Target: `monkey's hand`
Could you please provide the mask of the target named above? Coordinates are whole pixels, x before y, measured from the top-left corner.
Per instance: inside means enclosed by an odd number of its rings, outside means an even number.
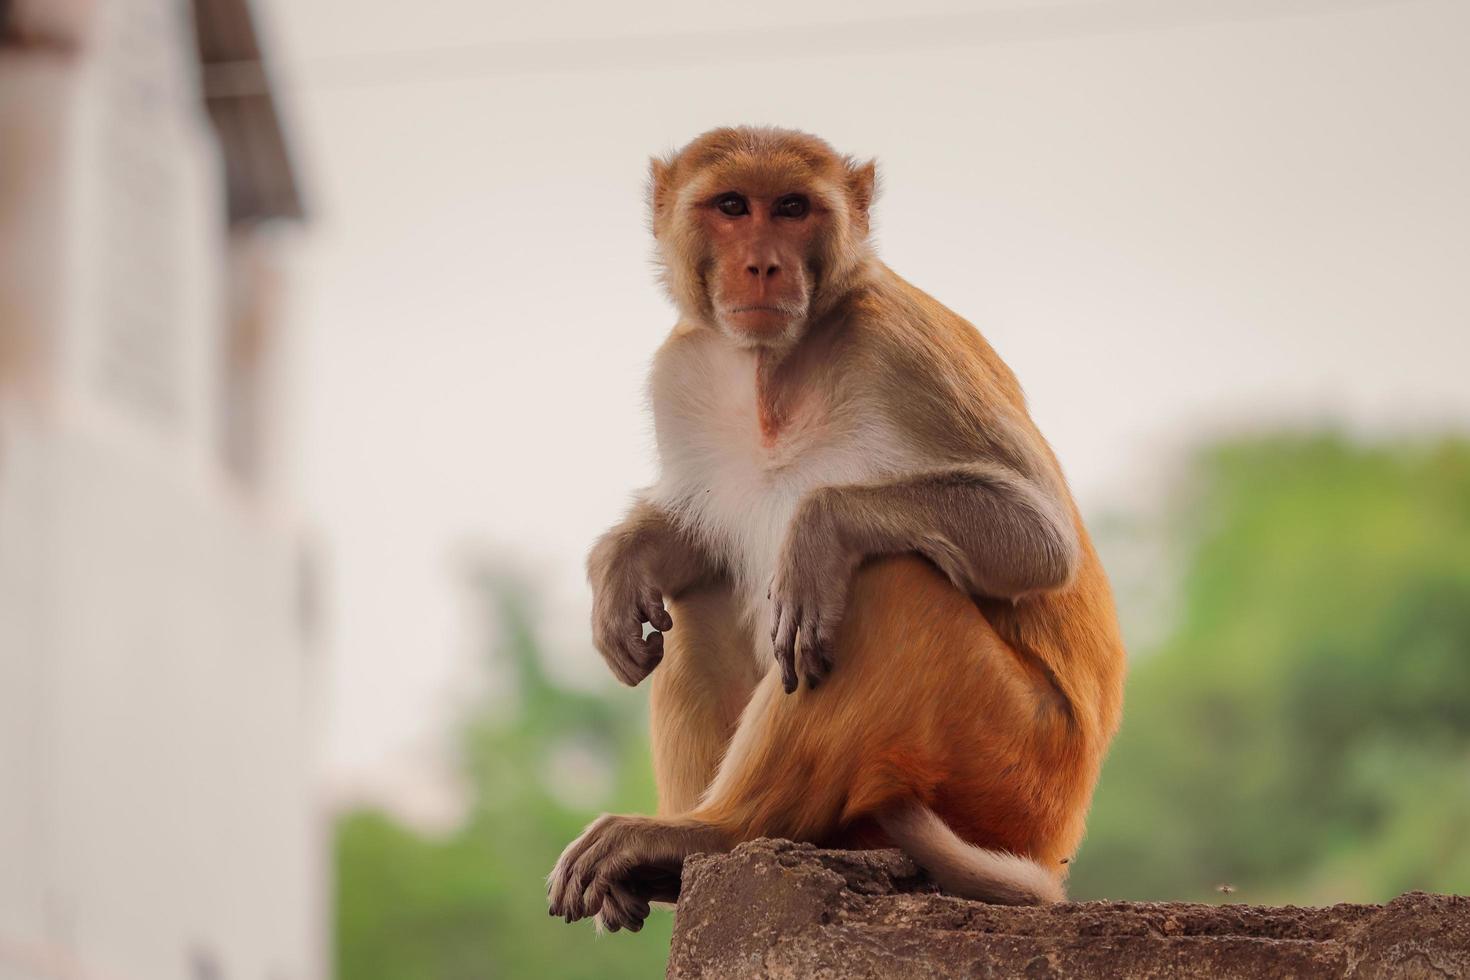
[[[624,928],[636,932],[650,913],[650,901],[677,901],[684,856],[695,850],[717,849],[718,845],[707,841],[709,835],[684,824],[673,825],[652,818],[602,815],[565,849],[548,879],[548,912],[569,922],[595,915],[602,927],[612,933]]]
[[[712,575],[711,567],[702,549],[687,535],[683,534],[663,510],[645,501],[637,502],[623,522],[606,532],[593,547],[588,559],[588,576],[594,595],[592,623],[594,643],[617,678],[631,687],[639,683],[660,663],[663,656],[663,634],[674,625],[664,605],[664,596],[675,595]],[[649,622],[654,631],[645,638],[642,625]]]
[[[799,676],[812,689],[831,671],[836,633],[845,605],[852,576],[860,558],[844,545],[831,503],[819,491],[802,504],[788,531],[770,588],[773,648],[776,661],[780,666],[784,691],[789,694],[797,689]]]
[[[672,619],[665,608],[659,590],[647,582],[633,563],[621,562],[595,567],[591,578],[594,595],[592,621],[594,643],[616,677],[627,686],[636,686],[661,662],[663,655],[663,634],[673,626]],[[647,621],[654,629],[645,639],[643,625]]]

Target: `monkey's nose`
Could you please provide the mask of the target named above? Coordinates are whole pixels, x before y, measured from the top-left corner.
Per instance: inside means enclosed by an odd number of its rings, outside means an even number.
[[[778,274],[780,270],[780,265],[771,263],[763,266],[754,264],[747,265],[747,272],[752,275],[758,278],[771,278]]]

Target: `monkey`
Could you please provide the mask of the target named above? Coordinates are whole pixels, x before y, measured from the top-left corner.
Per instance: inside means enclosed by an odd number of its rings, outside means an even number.
[[[660,279],[679,316],[654,358],[648,382],[660,468],[656,484],[638,493],[626,518],[597,540],[588,558],[594,644],[617,679],[632,687],[648,677],[657,816],[603,815],[567,846],[548,879],[549,913],[571,921],[591,916],[605,930],[640,929],[654,903],[676,902],[683,860],[764,835],[852,848],[898,846],[948,892],[1001,904],[1060,902],[1104,753],[1120,722],[1125,655],[1108,582],[1054,454],[1031,419],[1017,379],[975,327],[890,270],[875,254],[869,217],[877,188],[876,163],[841,155],[817,136],[775,127],[713,129],[651,164],[648,197]]]

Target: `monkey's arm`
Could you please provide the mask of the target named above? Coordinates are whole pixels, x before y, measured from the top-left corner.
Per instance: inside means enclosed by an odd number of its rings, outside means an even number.
[[[1010,599],[1066,586],[1076,572],[1080,548],[1077,531],[1060,496],[1005,466],[981,463],[938,470],[888,483],[818,489],[803,505],[825,516],[841,539],[838,543],[860,559],[901,552],[918,552],[933,561],[957,586],[971,594]]]
[[[1076,529],[1060,493],[1001,464],[982,462],[938,469],[884,483],[817,488],[804,499],[789,529],[773,586],[774,620],[773,642],[788,693],[795,689],[799,672],[812,686],[831,668],[830,655],[852,573],[865,558],[914,551],[930,559],[959,588],[971,594],[1010,599],[1062,587],[1074,577],[1081,548]]]
[[[623,521],[605,533],[595,544],[587,559],[588,578],[594,592],[592,622],[594,643],[619,681],[634,687],[656,667],[663,657],[663,634],[674,625],[663,600],[716,575],[717,570],[694,539],[682,531],[663,510],[646,501],[637,502]],[[655,632],[643,637],[644,622],[650,623]]]

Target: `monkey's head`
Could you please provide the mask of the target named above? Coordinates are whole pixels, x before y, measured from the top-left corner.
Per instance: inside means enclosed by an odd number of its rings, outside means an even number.
[[[869,209],[875,193],[875,164],[838,155],[825,141],[800,132],[769,128],[740,127],[711,130],[670,156],[652,160],[650,191],[651,218],[666,290],[685,316],[711,325],[745,346],[781,345],[800,336],[807,324],[823,315],[865,275],[873,259],[869,239]]]

